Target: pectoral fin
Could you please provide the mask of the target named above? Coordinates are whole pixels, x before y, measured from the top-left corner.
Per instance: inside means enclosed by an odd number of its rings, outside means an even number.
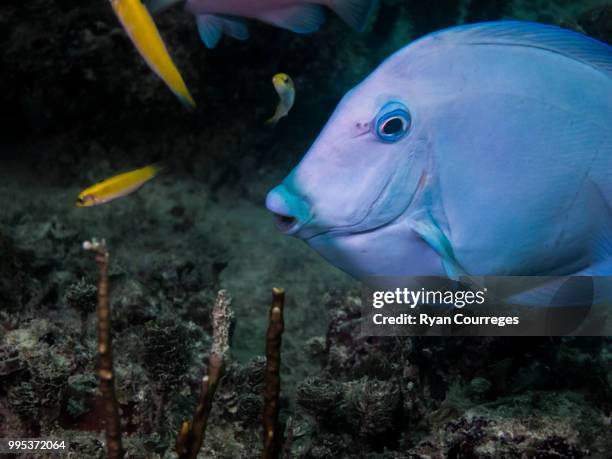
[[[430,215],[426,214],[423,219],[417,219],[413,221],[412,226],[414,230],[434,251],[440,255],[442,263],[448,277],[453,280],[458,280],[462,277],[468,276],[467,274],[456,259],[450,242],[440,228],[434,222]]]
[[[577,276],[579,277],[568,277],[554,278],[550,281],[511,295],[503,299],[504,303],[515,305],[526,306],[531,308],[586,307],[590,307],[594,301],[593,279],[589,277]]]
[[[594,182],[588,180],[583,184],[589,194],[588,204],[592,207],[590,212],[593,228],[590,244],[592,262],[593,268],[588,268],[597,274],[590,274],[595,276],[612,275],[611,265],[612,257],[612,210],[600,189]]]
[[[612,274],[612,259],[603,260],[567,277],[553,277],[551,281],[512,295],[505,299],[505,303],[527,306],[535,308],[588,308],[594,305],[607,305],[612,303],[612,282],[610,278]]]
[[[322,6],[311,4],[305,4],[281,8],[265,12],[257,17],[262,21],[289,30],[296,33],[311,33],[317,31],[325,21],[325,14]]]
[[[360,32],[364,29],[368,19],[373,12],[379,0],[333,0],[330,7],[346,22]]]
[[[211,49],[217,45],[223,33],[239,40],[245,40],[249,38],[249,33],[245,22],[237,18],[231,18],[214,15],[197,15],[196,20],[199,33],[202,40],[207,47]]]

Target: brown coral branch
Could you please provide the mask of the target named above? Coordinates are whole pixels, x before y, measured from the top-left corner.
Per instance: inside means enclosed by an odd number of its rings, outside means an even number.
[[[104,415],[106,434],[107,450],[109,459],[123,458],[124,454],[121,438],[121,432],[119,410],[114,385],[114,377],[111,332],[111,314],[109,300],[109,291],[108,270],[109,254],[104,241],[93,240],[92,242],[84,242],[83,248],[94,253],[99,269],[98,298],[97,314],[98,322],[98,375],[100,382],[100,389],[103,399]]]
[[[263,416],[264,438],[264,448],[263,455],[264,459],[278,459],[280,450],[280,441],[282,433],[278,423],[280,388],[280,375],[281,353],[282,335],[284,328],[283,310],[284,306],[284,290],[280,288],[273,288],[273,299],[269,315],[269,323],[266,340],[266,360]]]
[[[195,459],[203,443],[208,420],[211,411],[216,390],[224,371],[226,355],[229,349],[229,332],[233,315],[230,308],[231,298],[226,290],[220,290],[218,294],[213,311],[213,338],[207,373],[203,380],[195,412],[191,422],[185,421],[182,425],[176,440],[176,451],[180,459]]]

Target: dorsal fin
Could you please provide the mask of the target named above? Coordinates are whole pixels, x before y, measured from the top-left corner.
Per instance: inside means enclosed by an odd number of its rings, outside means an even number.
[[[586,64],[603,72],[612,78],[612,46],[580,33],[554,26],[530,22],[514,21],[499,21],[465,25],[436,32],[420,40],[422,45],[426,45],[428,38],[447,41],[453,44],[494,45],[522,46],[536,48],[556,53]]]

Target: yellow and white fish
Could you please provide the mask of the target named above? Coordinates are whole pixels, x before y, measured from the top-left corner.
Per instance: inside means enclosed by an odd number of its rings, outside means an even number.
[[[279,102],[274,116],[267,121],[268,124],[274,125],[282,118],[288,115],[295,101],[295,87],[291,78],[287,74],[281,73],[277,73],[272,80],[273,84],[279,96]]]
[[[86,189],[79,194],[76,203],[76,207],[90,207],[106,203],[128,195],[137,190],[157,175],[161,169],[158,165],[150,165],[140,169],[120,174],[104,180]]]
[[[151,69],[156,73],[187,108],[193,109],[196,105],[181,75],[171,57],[149,12],[141,0],[109,0],[115,13],[129,37]]]

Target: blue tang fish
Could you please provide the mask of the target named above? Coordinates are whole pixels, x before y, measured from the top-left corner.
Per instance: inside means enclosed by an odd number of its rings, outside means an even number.
[[[325,21],[325,7],[331,9],[350,25],[359,30],[363,30],[369,17],[375,9],[378,0],[186,0],[185,8],[195,15],[200,36],[207,47],[214,48],[224,33],[240,40],[246,40],[249,36],[249,30],[243,18],[258,20],[297,33],[311,33],[317,31]],[[147,6],[150,11],[157,12],[184,0],[147,0]]]
[[[410,44],[389,58],[364,81],[345,96],[311,149],[284,181],[267,195],[267,205],[280,231],[301,238],[333,264],[360,280],[369,276],[471,276],[594,275],[612,274],[612,47],[586,36],[553,26],[521,22],[493,22],[457,27],[435,33]]]

